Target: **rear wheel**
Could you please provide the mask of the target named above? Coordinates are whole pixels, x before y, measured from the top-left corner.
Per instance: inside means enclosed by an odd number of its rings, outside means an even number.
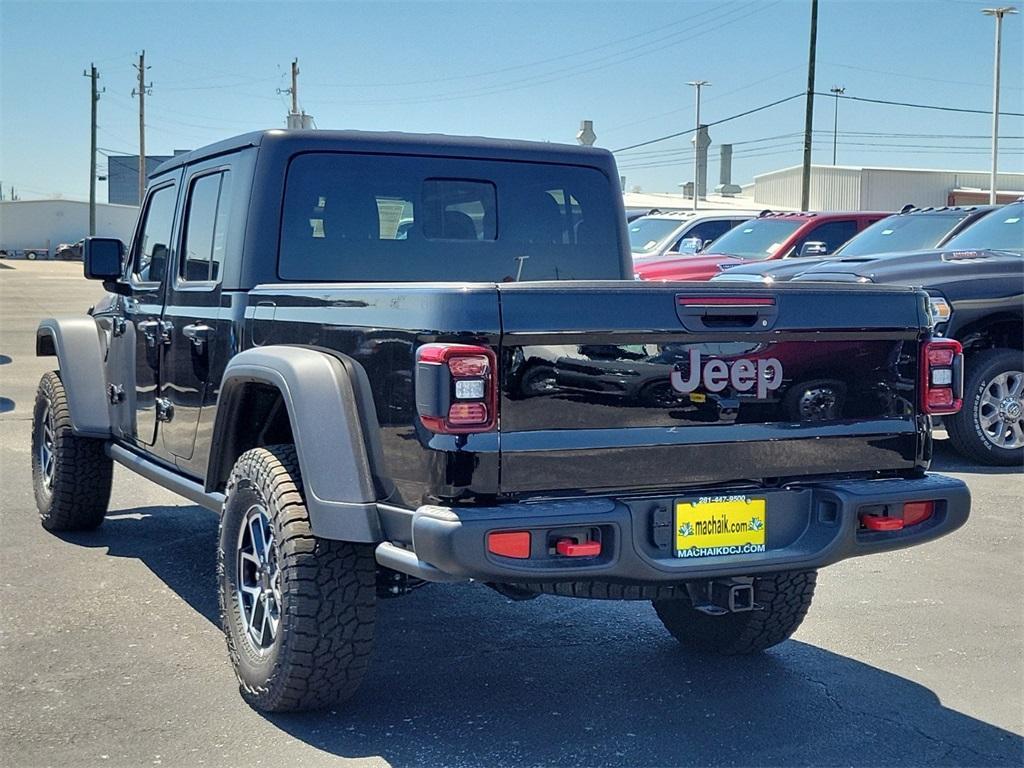
[[[73,432],[65,388],[59,374],[55,371],[44,374],[39,383],[33,414],[32,449],[32,471],[34,494],[42,526],[49,531],[93,530],[103,522],[109,504],[113,471],[112,460],[105,455],[103,440],[75,436]]]
[[[761,609],[722,615],[709,615],[693,608],[689,599],[654,600],[652,604],[665,627],[683,646],[693,650],[724,655],[738,655],[755,653],[776,645],[789,638],[802,622],[812,601],[817,575],[816,571],[793,571],[756,577],[754,581],[754,601]]]
[[[1024,463],[1024,352],[1011,349],[991,349],[969,357],[965,362],[964,405],[959,413],[944,419],[952,444],[961,454],[977,462],[990,465],[1019,465]]]
[[[32,251],[28,251],[27,253],[26,251],[25,258],[28,260],[37,260],[38,256],[36,252]]]
[[[372,647],[375,620],[376,572],[372,546],[316,538],[311,530],[294,449],[291,445],[253,449],[240,456],[230,475],[220,530],[218,564],[220,610],[229,652],[245,700],[263,711],[297,711],[319,708],[347,699],[356,692],[366,671]]]

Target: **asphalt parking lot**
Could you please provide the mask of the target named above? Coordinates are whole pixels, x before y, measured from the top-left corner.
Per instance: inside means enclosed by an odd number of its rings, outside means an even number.
[[[102,289],[81,279],[79,263],[0,262],[0,646],[0,763],[7,765],[143,766],[339,764],[411,766],[579,765],[583,766],[764,765],[1021,765],[1024,760],[1024,599],[1020,591],[1024,572],[1024,480],[1020,471],[967,466],[940,441],[935,468],[967,480],[975,497],[972,521],[950,537],[912,550],[846,562],[823,572],[812,612],[794,639],[759,657],[728,660],[702,658],[682,652],[645,603],[609,603],[548,597],[514,603],[481,586],[431,587],[380,605],[376,657],[361,693],[342,709],[312,715],[264,716],[247,707],[238,695],[217,621],[214,585],[215,516],[117,468],[110,515],[94,533],[54,536],[39,528],[30,486],[29,422],[36,381],[53,361],[34,358],[34,329],[41,316],[84,312]]]

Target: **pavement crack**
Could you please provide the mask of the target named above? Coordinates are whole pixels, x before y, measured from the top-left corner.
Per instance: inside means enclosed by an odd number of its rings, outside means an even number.
[[[810,676],[804,673],[799,673],[805,680],[819,686],[827,699],[836,709],[843,713],[851,715],[861,715],[890,725],[894,723],[901,727],[907,728],[922,738],[944,749],[936,761],[940,762],[956,750],[964,750],[988,762],[994,761],[998,762],[1001,758],[997,755],[985,753],[965,744],[951,742],[928,733],[915,724],[904,719],[884,716],[873,711],[849,706],[833,693],[828,683]]]

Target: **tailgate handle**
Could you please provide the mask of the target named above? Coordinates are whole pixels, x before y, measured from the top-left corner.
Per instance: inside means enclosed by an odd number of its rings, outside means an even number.
[[[778,314],[775,296],[758,296],[688,295],[680,294],[676,296],[676,314],[685,328],[692,331],[710,331],[728,329],[747,329],[753,331],[762,331],[770,329],[775,323]]]

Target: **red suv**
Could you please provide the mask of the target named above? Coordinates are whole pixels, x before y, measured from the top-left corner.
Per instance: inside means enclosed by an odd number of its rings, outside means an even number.
[[[707,280],[732,266],[758,261],[799,256],[824,256],[830,254],[867,226],[892,214],[881,212],[838,212],[810,213],[766,213],[732,229],[713,242],[706,252],[638,265],[635,269],[635,277],[642,280]]]

